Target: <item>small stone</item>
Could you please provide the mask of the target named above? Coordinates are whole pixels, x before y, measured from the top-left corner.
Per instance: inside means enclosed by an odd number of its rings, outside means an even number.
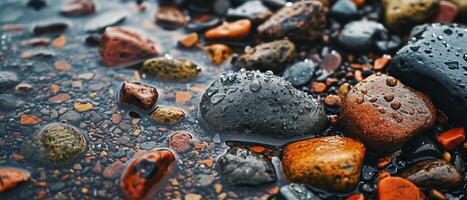
[[[59,104],[57,103],[62,103],[67,101],[72,98],[71,97],[69,94],[65,93],[60,93],[62,94],[59,94],[48,99],[49,102],[52,103]]]
[[[366,150],[364,144],[352,139],[335,136],[331,136],[305,140],[288,144],[284,149],[283,153],[282,164],[284,174],[291,182],[301,182],[316,187],[327,190],[341,192],[350,191],[355,188],[360,179],[360,175]]]
[[[62,5],[61,12],[62,14],[66,16],[83,16],[93,14],[95,11],[95,7],[93,1],[94,0],[73,0],[71,1],[63,6]]]
[[[342,22],[350,21],[351,20],[355,18],[358,14],[357,6],[355,4],[352,0],[337,0],[339,1],[335,2],[331,8],[331,16]]]
[[[176,157],[170,150],[164,149],[158,149],[146,152],[133,159],[128,165],[123,173],[120,183],[121,188],[124,194],[127,199],[151,199],[155,197],[159,188],[158,187],[172,174],[175,169],[176,161]]]
[[[314,62],[310,60],[306,60],[308,61],[304,61],[296,63],[290,67],[285,70],[283,74],[283,78],[288,81],[291,82],[293,86],[297,87],[305,85],[309,82],[316,68],[316,66]]]
[[[112,118],[111,120],[113,124],[119,124],[122,120],[122,116],[119,114],[112,114]]]
[[[272,15],[272,12],[265,6],[264,6],[262,2],[257,0],[253,0],[255,1],[247,1],[235,8],[229,8],[227,11],[227,16],[228,18],[239,19],[248,19],[252,21],[254,23],[258,23],[262,22]]]
[[[17,74],[13,73],[14,72],[1,71],[0,74],[0,93],[2,93],[12,88],[19,83],[18,77]]]
[[[285,68],[287,63],[292,62],[295,58],[295,45],[288,40],[279,40],[271,42],[262,43],[254,47],[255,48],[247,47],[245,49],[245,53],[238,57],[235,62],[234,65],[239,68],[244,68],[248,70],[259,70],[263,72],[270,70],[276,73],[283,71]]]
[[[15,90],[15,94],[24,94],[32,90],[33,88],[33,86],[27,83],[21,83],[17,85],[16,84]]]
[[[79,123],[81,120],[81,114],[75,111],[71,110],[72,111],[68,111],[61,116],[60,116],[59,120],[61,121],[65,121],[74,124],[79,124]]]
[[[382,70],[388,65],[391,60],[391,56],[387,55],[385,55],[381,57],[376,59],[374,62],[374,64],[373,69],[376,70]]]
[[[368,77],[353,87],[343,100],[341,107],[341,123],[345,128],[346,132],[352,136],[360,139],[364,142],[372,149],[379,152],[391,152],[399,147],[416,135],[430,129],[436,121],[436,111],[430,100],[423,94],[404,85],[393,77],[382,74],[376,74]],[[395,96],[389,99],[388,95]]]
[[[68,124],[62,123],[52,123],[45,126],[35,133],[22,144],[22,154],[27,155],[32,159],[45,163],[53,164],[70,162],[77,158],[82,156],[88,150],[88,138],[77,128]]]
[[[240,40],[246,38],[250,33],[250,29],[252,28],[252,24],[250,20],[244,19],[232,22],[225,22],[221,25],[215,28],[206,31],[204,35],[206,40]]]
[[[189,22],[186,27],[187,31],[192,32],[203,32],[207,30],[211,29],[218,26],[222,24],[222,22],[219,17],[215,16],[211,16],[207,15],[209,16],[200,17],[193,20]]]
[[[42,120],[39,118],[35,116],[31,115],[21,115],[20,122],[21,125],[28,125],[30,126],[39,124]]]
[[[201,200],[202,198],[202,196],[198,194],[190,193],[189,193],[185,195],[184,200]]]
[[[230,148],[227,153],[223,155],[219,158],[217,162],[221,170],[221,178],[227,182],[233,184],[256,185],[260,185],[276,181],[277,178],[275,170],[271,162],[268,158],[245,149],[235,148]]]
[[[23,59],[30,59],[36,57],[46,58],[50,58],[55,56],[55,52],[51,50],[45,49],[34,49],[30,50],[27,50],[22,53],[21,53],[20,57]]]
[[[199,38],[198,34],[194,32],[182,37],[178,42],[179,45],[186,48],[190,48],[198,44],[199,42]]]
[[[452,23],[455,19],[459,12],[458,6],[456,4],[446,0],[441,0],[439,3],[439,9],[438,14],[435,20],[435,22],[442,23]]]
[[[341,98],[339,96],[335,95],[329,95],[325,97],[324,102],[326,105],[331,107],[336,106],[340,106],[341,102]]]
[[[155,15],[156,24],[157,23],[163,26],[169,26],[170,28],[174,27],[174,28],[178,27],[183,26],[187,23],[187,18],[184,14],[183,11],[174,6],[160,6]]]
[[[51,20],[41,21],[36,23],[33,28],[33,33],[36,35],[51,34],[58,33],[62,33],[66,31],[69,27],[71,23],[71,22],[59,19],[49,19]]]
[[[178,153],[182,153],[190,151],[194,146],[193,140],[193,136],[191,133],[184,131],[179,131],[171,136],[169,139],[169,146],[170,148],[175,150]]]
[[[441,154],[439,149],[435,143],[425,135],[420,135],[407,142],[402,148],[401,157],[409,164],[411,164],[420,161],[429,159],[433,159],[441,157]]]
[[[363,19],[364,20],[354,21],[349,23],[345,25],[339,36],[338,40],[341,45],[346,49],[351,51],[364,52],[372,50],[374,48],[375,38],[378,33],[385,32],[385,29],[383,25],[379,23],[374,21],[370,21]]]
[[[119,97],[119,101],[129,106],[147,111],[153,108],[157,101],[158,97],[158,93],[157,89],[149,85],[137,82],[129,82],[125,81],[122,85],[120,90]]]
[[[178,108],[174,107],[162,106],[158,106],[154,111],[154,112],[150,114],[151,119],[158,123],[165,124],[175,124],[179,122],[184,119],[186,115],[184,111]]]
[[[313,91],[315,93],[321,93],[325,91],[327,87],[328,86],[324,83],[320,82],[312,82],[310,86],[312,92]]]
[[[210,60],[216,65],[220,65],[221,64],[230,58],[233,53],[232,49],[228,46],[223,44],[213,44],[211,45],[206,46],[202,49],[209,55]]]
[[[465,22],[465,20],[467,16],[467,2],[463,0],[448,0],[451,2],[455,3],[458,7],[459,11],[458,14],[459,12],[457,19],[459,19],[461,21],[463,18]]]
[[[463,127],[459,128],[457,128],[451,129],[437,136],[437,141],[442,144],[445,149],[450,150],[451,150],[463,143],[465,139],[465,131]]]
[[[317,1],[305,0],[307,1],[298,1],[289,6],[285,6],[275,13],[257,28],[259,35],[265,38],[281,39],[284,37],[294,40],[314,40],[321,37],[326,23],[327,8],[321,2]]]
[[[332,73],[339,69],[341,67],[342,59],[339,53],[333,51],[325,56],[324,56],[323,60],[320,65],[323,70],[324,68],[327,72]]]
[[[118,176],[124,168],[125,166],[122,161],[118,160],[116,160],[116,161],[112,163],[106,167],[104,168],[103,172],[103,176],[108,179],[114,179],[118,177]]]
[[[187,102],[192,99],[192,94],[188,92],[181,91],[177,91],[175,95],[175,102],[178,104],[183,104]]]
[[[417,185],[421,187],[434,188],[450,188],[455,187],[461,183],[463,178],[461,173],[451,164],[444,160],[439,159],[435,160],[430,160],[422,161],[418,163],[403,170],[400,175],[401,176],[411,181]]]
[[[99,48],[99,51],[102,61],[106,64],[110,66],[121,66],[130,65],[142,60],[143,59],[151,57],[158,56],[159,52],[157,48],[157,43],[140,33],[132,29],[124,27],[114,27],[110,28],[107,28],[103,34]]]
[[[399,177],[386,177],[379,181],[377,186],[378,190],[378,200],[385,200],[406,199],[421,200],[425,199],[423,192],[414,184],[410,181],[406,179]]]
[[[84,25],[84,30],[88,32],[100,32],[104,31],[107,27],[113,26],[121,23],[127,18],[128,14],[126,11],[122,10],[111,10],[98,15],[87,21]]]
[[[154,58],[145,61],[141,69],[142,72],[158,79],[167,80],[186,80],[195,79],[200,71],[201,73],[201,68],[195,64],[188,60],[172,58],[168,56],[164,56],[160,57]]]
[[[94,73],[88,72],[90,73],[83,73],[78,75],[78,78],[86,80],[90,80],[94,77]]]
[[[56,61],[54,64],[55,69],[57,69],[59,71],[63,72],[67,72],[72,70],[72,67],[67,61],[63,60],[58,60],[60,61]]]
[[[384,10],[384,15],[388,28],[392,30],[400,31],[404,31],[409,28],[415,25],[426,23],[435,18],[438,12],[439,8],[439,0],[383,0],[382,3]]]
[[[93,104],[88,102],[89,103],[83,103],[77,102],[75,103],[74,104],[74,109],[79,112],[84,112],[89,110],[93,108]]]
[[[291,183],[289,184],[281,187],[278,195],[280,200],[322,200],[321,198],[308,189],[305,185],[297,183]]]
[[[16,187],[20,184],[29,180],[30,178],[30,174],[28,171],[20,169],[14,168],[1,167],[3,168],[0,168],[0,193],[7,191]]]

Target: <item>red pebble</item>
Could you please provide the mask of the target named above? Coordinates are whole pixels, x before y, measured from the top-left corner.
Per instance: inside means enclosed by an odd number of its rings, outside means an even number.
[[[437,141],[443,145],[445,149],[449,150],[453,149],[464,142],[465,138],[465,131],[463,127],[461,128],[457,128],[451,129],[437,136]]]
[[[456,17],[458,13],[458,6],[455,4],[451,2],[445,0],[441,0],[439,4],[439,9],[438,14],[436,18],[435,22],[444,23],[452,23]]]
[[[123,192],[127,199],[135,200],[144,199],[153,199],[161,185],[173,172],[175,168],[176,160],[174,153],[167,149],[157,149],[145,153],[137,158],[133,159],[124,172],[120,184]]]
[[[184,131],[180,131],[171,136],[169,140],[169,147],[175,150],[176,152],[181,153],[186,152],[192,149],[194,145],[193,144],[193,140],[192,135],[188,132]]]
[[[120,27],[110,27],[105,30],[102,37],[99,49],[99,51],[102,61],[106,64],[110,66],[125,66],[133,64],[146,58],[154,57],[159,55],[157,48],[156,42],[153,41],[140,33],[128,28]]]
[[[148,111],[156,104],[158,97],[158,93],[157,89],[151,86],[142,83],[136,82],[127,82],[125,81],[122,85],[120,91],[119,98],[120,102],[133,107]]]

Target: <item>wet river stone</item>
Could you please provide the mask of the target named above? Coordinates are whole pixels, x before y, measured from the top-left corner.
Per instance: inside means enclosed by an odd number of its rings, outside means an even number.
[[[86,135],[82,133],[79,129],[71,125],[63,123],[54,123],[47,125],[35,133],[26,141],[22,145],[23,154],[28,156],[33,159],[45,163],[50,163],[54,164],[70,162],[84,154],[88,148],[88,140]]]
[[[125,196],[129,199],[154,199],[155,196],[159,188],[169,176],[170,177],[175,169],[176,161],[175,153],[167,149],[157,149],[145,153],[142,155],[137,157],[130,161],[121,178],[120,185]]]
[[[186,115],[184,111],[178,108],[174,107],[162,106],[158,106],[150,115],[151,119],[152,119],[157,122],[163,124],[173,124],[177,123],[185,118],[185,114]]]
[[[316,66],[313,61],[309,60],[305,61],[304,61],[296,63],[290,67],[285,70],[283,74],[283,78],[288,81],[292,83],[292,85],[296,87],[305,85],[309,82],[316,68]]]
[[[428,160],[420,162],[404,170],[400,175],[405,178],[411,181],[417,185],[421,187],[440,188],[451,188],[456,186],[461,183],[463,178],[461,173],[451,164],[447,161],[437,159],[439,160]]]
[[[277,179],[274,167],[269,159],[263,156],[245,149],[237,148],[231,148],[223,155],[219,158],[217,162],[221,170],[221,177],[226,181],[231,184],[258,185],[260,185],[272,182]]]
[[[231,135],[240,140],[240,134],[246,134],[250,136],[255,133],[254,138],[258,139],[263,137],[268,138],[288,138],[310,134],[320,133],[327,125],[327,118],[322,105],[306,94],[294,88],[290,83],[276,76],[270,71],[263,73],[256,71],[247,71],[243,69],[238,72],[225,75],[211,84],[203,95],[200,104],[200,113],[208,127],[214,131]]]
[[[172,58],[168,56],[163,56],[151,59],[145,61],[141,69],[142,72],[161,80],[187,80],[196,78],[196,77],[201,70],[197,65],[188,60]]]
[[[290,181],[297,182],[301,182],[319,188],[339,192],[348,192],[355,188],[360,178],[361,170],[366,150],[363,144],[353,139],[335,136],[315,138],[292,143],[287,145],[284,149],[283,154],[282,165],[284,174]]]
[[[0,93],[4,93],[7,90],[11,89],[16,86],[19,82],[17,74],[13,73],[14,72],[1,71],[0,74]]]
[[[394,150],[416,135],[431,128],[436,121],[436,111],[430,100],[423,94],[404,85],[398,80],[393,77],[382,74],[374,74],[363,80],[351,89],[342,103],[341,110],[341,119],[347,133],[362,140],[372,149],[379,152],[390,152]]]
[[[413,30],[411,36],[412,40],[407,45],[400,49],[393,59],[388,69],[388,72],[402,81],[406,84],[430,96],[436,106],[447,114],[451,120],[467,124],[467,117],[466,119],[467,108],[467,29],[463,26],[434,24],[430,25],[417,26]]]
[[[113,66],[124,66],[133,64],[142,60],[143,59],[158,56],[159,52],[157,48],[157,43],[139,32],[127,27],[114,27],[110,28],[107,28],[103,34],[100,42],[99,51],[102,60],[106,65]]]
[[[245,53],[238,57],[234,64],[236,66],[240,68],[244,68],[250,70],[259,70],[263,72],[270,70],[276,73],[280,72],[285,69],[286,63],[291,62],[295,59],[295,45],[288,40],[278,40],[273,42],[263,43],[258,45],[253,48],[249,47],[245,48]]]
[[[245,18],[243,19],[248,19],[255,23],[263,22],[267,18],[272,15],[272,13],[262,2],[258,0],[253,0],[255,1],[247,1],[241,5],[235,8],[231,8],[227,10],[227,17],[229,18],[238,19]]]
[[[385,15],[386,24],[389,29],[399,31],[405,31],[409,28],[415,25],[426,23],[434,19],[438,13],[439,5],[439,0],[382,0],[382,4],[384,9]]]
[[[146,111],[151,111],[157,101],[158,97],[158,92],[156,88],[139,82],[127,82],[125,81],[122,85],[120,89],[119,95],[118,97],[120,102],[126,105],[139,109]]]
[[[374,45],[377,34],[386,30],[383,25],[377,22],[365,20],[355,21],[351,22],[345,25],[338,39],[340,44],[345,48],[352,51],[368,51],[372,49]]]
[[[459,8],[459,12],[458,19],[463,19],[464,21],[464,23],[467,18],[467,1],[463,0],[448,0],[450,1],[457,5]]]
[[[326,17],[328,10],[320,1],[305,0],[307,1],[299,1],[294,3],[290,6],[285,6],[274,14],[257,28],[258,32],[262,37],[269,38],[280,39],[286,36],[291,39],[296,40],[313,40],[321,37],[326,21]]]

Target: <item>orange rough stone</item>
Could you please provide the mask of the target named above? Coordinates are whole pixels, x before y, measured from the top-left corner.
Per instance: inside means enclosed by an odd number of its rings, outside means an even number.
[[[437,141],[442,144],[445,149],[449,150],[453,149],[464,142],[465,138],[465,130],[462,126],[462,128],[457,128],[451,129],[437,136]]]
[[[385,68],[389,62],[390,62],[391,58],[389,55],[385,55],[381,57],[376,59],[374,63],[373,69],[376,70],[381,70]]]
[[[205,52],[209,55],[210,60],[216,65],[222,64],[224,62],[230,58],[233,53],[232,49],[228,46],[223,44],[211,44],[213,45],[206,46],[203,48]]]
[[[347,197],[346,200],[365,200],[365,199],[364,195],[360,193],[355,193],[357,194],[353,194]]]
[[[400,177],[387,177],[378,182],[378,200],[403,200],[401,199],[408,200],[421,200],[425,199],[423,192],[414,184],[408,180]]]
[[[232,22],[226,22],[223,24],[219,26],[209,30],[205,32],[205,38],[209,40],[238,40],[246,38],[249,35],[252,24],[249,20],[245,19],[244,19]]]
[[[13,168],[0,168],[0,192],[2,192],[6,191],[15,187],[21,183],[29,180],[30,176],[30,173],[24,170]]]
[[[327,190],[339,192],[348,192],[355,188],[359,181],[364,158],[366,150],[363,144],[355,140],[349,138],[334,136],[329,137],[324,137],[305,140],[288,144],[284,149],[282,163],[284,175],[292,182],[301,182],[316,187]]]
[[[50,87],[50,91],[55,94],[56,93],[58,93],[60,89],[60,87],[59,86],[54,84],[55,85],[51,85]]]
[[[177,104],[181,104],[185,103],[191,99],[192,98],[192,94],[188,92],[181,91],[177,91],[175,95],[175,101]]]
[[[35,116],[31,115],[22,115],[20,119],[20,124],[23,125],[36,125],[40,123],[41,121],[41,119]]]
[[[311,90],[316,93],[320,93],[324,92],[327,86],[325,83],[319,82],[312,82],[311,85]]]
[[[125,196],[129,199],[133,200],[140,199],[153,199],[159,188],[174,171],[176,163],[176,157],[169,149],[159,149],[151,151],[145,153],[141,156],[134,159],[128,166],[124,172],[120,182],[121,187]]]
[[[266,149],[265,147],[261,146],[251,146],[253,147],[249,147],[249,151],[250,150],[253,152],[257,153],[261,153],[265,151]]]
[[[186,48],[190,48],[196,45],[199,41],[199,37],[197,33],[191,33],[183,37],[178,41],[179,45]]]

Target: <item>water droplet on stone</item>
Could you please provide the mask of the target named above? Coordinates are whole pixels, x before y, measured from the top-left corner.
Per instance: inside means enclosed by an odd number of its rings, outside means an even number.
[[[393,102],[392,104],[391,102],[391,106],[394,110],[398,110],[401,106],[401,103],[399,102]]]
[[[226,95],[224,94],[216,94],[212,96],[210,100],[212,102],[210,103],[216,104],[225,98]]]
[[[356,101],[358,104],[362,104],[364,102],[364,98],[362,97],[358,97],[356,100]]]
[[[386,80],[386,84],[391,87],[393,87],[397,85],[397,80],[393,77],[388,77]]]
[[[443,63],[447,65],[449,69],[459,69],[459,63],[456,61],[447,61]]]
[[[394,95],[387,95],[385,97],[384,95],[384,99],[388,102],[390,102],[394,99]]]

